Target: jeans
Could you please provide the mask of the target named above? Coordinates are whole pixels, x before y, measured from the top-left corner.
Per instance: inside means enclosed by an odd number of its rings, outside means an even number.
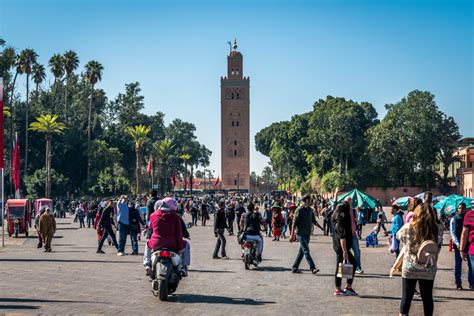
[[[310,254],[309,244],[310,240],[310,235],[301,235],[297,234],[297,238],[299,241],[300,245],[299,250],[297,256],[293,265],[293,269],[298,269],[299,266],[303,258],[303,256],[305,257],[308,263],[310,270],[314,269],[315,265]]]
[[[456,248],[458,247],[453,247],[453,249],[455,257],[455,266],[454,270],[455,278],[455,282],[457,285],[461,285],[462,283],[462,278],[461,280],[462,272],[462,259],[459,250]]]
[[[193,226],[197,226],[198,219],[198,215],[197,212],[191,212],[192,218],[192,224]]]
[[[129,232],[129,225],[124,224],[119,222],[118,224],[119,238],[118,252],[124,253],[125,249],[126,241],[127,236]]]
[[[261,236],[259,235],[245,235],[245,239],[248,240],[252,240],[257,241],[258,245],[257,251],[257,255],[263,255],[263,240]]]
[[[84,217],[79,217],[80,228],[85,228],[85,226]]]
[[[104,229],[100,242],[99,240],[98,250],[102,250],[101,249],[103,245],[108,236],[110,236],[114,245],[117,249],[118,251],[118,246],[115,234],[111,226],[105,226]]]
[[[213,257],[217,257],[218,255],[219,249],[221,249],[221,256],[224,257],[226,256],[225,245],[226,247],[226,240],[224,234],[224,229],[218,229],[216,230],[217,234],[217,239],[215,249],[213,255]]]
[[[341,287],[342,282],[342,278],[337,277],[338,271],[339,263],[344,263],[344,260],[343,251],[341,247],[339,247],[336,252],[336,259],[337,257],[336,263],[335,282],[335,286],[337,287]],[[355,266],[356,261],[353,255],[349,250],[348,253],[348,257],[349,263],[351,263],[355,268]],[[353,270],[352,279],[347,279],[347,285],[352,286],[355,270],[354,268]]]
[[[92,227],[90,226],[93,225],[93,220],[92,216],[87,216],[87,224],[88,228]]]
[[[282,227],[282,234],[283,238],[286,238],[286,234],[288,227],[287,223],[286,225],[285,223]]]
[[[265,222],[267,223],[267,227],[266,236],[268,237],[272,237],[272,226],[271,221],[269,222]]]
[[[467,259],[468,267],[468,283],[472,286],[474,286],[474,254],[470,254],[469,256],[468,254],[468,261]]]
[[[355,270],[363,268],[361,266],[360,253],[359,242],[357,234],[356,236],[352,236],[352,249],[354,252],[355,264],[355,268],[354,266]]]
[[[417,282],[419,283],[420,294],[423,302],[424,315],[433,315],[434,306],[433,299],[433,292],[434,280],[408,279],[402,278],[402,299],[400,305],[400,313],[409,315],[409,312],[415,289]]]
[[[228,230],[229,234],[233,234],[233,230],[235,217],[227,217],[227,222]]]
[[[132,253],[134,253],[138,254],[138,237],[139,231],[134,230],[130,230],[131,244],[132,249]]]

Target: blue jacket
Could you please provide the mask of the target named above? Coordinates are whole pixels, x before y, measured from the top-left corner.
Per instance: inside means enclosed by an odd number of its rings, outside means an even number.
[[[129,225],[129,209],[127,204],[122,201],[119,201],[117,205],[118,210],[117,221],[125,225]]]
[[[396,236],[396,234],[398,231],[403,225],[404,224],[403,219],[403,213],[401,212],[399,212],[394,216],[392,226],[392,230],[391,232],[393,236]]]

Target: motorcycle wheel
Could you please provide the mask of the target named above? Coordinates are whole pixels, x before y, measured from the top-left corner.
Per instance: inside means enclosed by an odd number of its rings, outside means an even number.
[[[250,266],[250,257],[247,253],[245,256],[244,266],[245,264],[245,269],[248,270],[249,270]]]
[[[162,301],[167,301],[168,295],[168,284],[166,280],[161,280],[159,284],[159,299]]]

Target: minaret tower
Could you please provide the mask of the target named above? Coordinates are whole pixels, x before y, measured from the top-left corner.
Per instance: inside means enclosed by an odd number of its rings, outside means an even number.
[[[243,56],[237,49],[237,41],[234,40],[232,48],[227,58],[227,77],[221,77],[221,174],[223,189],[230,191],[241,191],[248,192],[250,188],[250,157],[249,153],[250,149],[249,108],[249,77],[243,77]]]

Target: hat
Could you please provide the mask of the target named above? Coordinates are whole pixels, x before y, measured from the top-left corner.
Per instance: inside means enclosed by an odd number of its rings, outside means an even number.
[[[272,205],[271,209],[272,207],[272,209],[275,208],[281,209],[281,206],[277,204],[273,204],[275,205]]]

